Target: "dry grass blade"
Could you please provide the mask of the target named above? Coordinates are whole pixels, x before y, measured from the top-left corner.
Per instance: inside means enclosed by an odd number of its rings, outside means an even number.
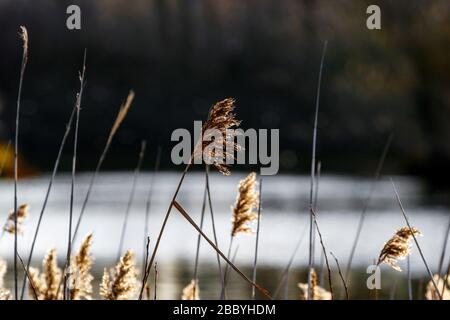
[[[266,297],[266,298],[271,299],[271,297],[268,292],[268,291],[252,281],[241,271],[229,260],[215,244],[211,241],[195,223],[190,216],[181,206],[178,202],[174,201],[173,205],[183,216],[202,236],[217,253],[226,261],[229,266],[233,269],[247,282],[251,285],[255,287],[258,291]]]
[[[181,297],[182,300],[200,300],[199,292],[198,280],[194,279],[192,279],[190,283],[184,288],[183,289]]]
[[[134,298],[137,287],[136,268],[135,269],[134,255],[131,251],[127,251],[125,254],[120,260],[116,267],[109,272],[105,269],[100,288],[100,294],[103,299],[108,300],[131,300]]]
[[[411,241],[413,240],[413,236],[417,236],[421,234],[419,230],[413,226],[411,231],[409,227],[403,227],[398,229],[394,235],[386,242],[380,253],[378,260],[377,265],[383,263],[387,264],[397,271],[402,271],[398,265],[396,261],[405,259],[411,252]]]
[[[72,239],[72,243],[75,242],[79,229],[81,223],[84,215],[87,204],[89,200],[92,189],[105,158],[107,154],[113,139],[118,129],[125,118],[133,101],[135,95],[133,90],[131,90],[128,95],[126,101],[121,106],[117,117],[113,125],[104,148],[97,163],[94,173],[91,178],[85,198],[83,202],[81,210],[75,227],[74,232]]]
[[[134,90],[130,90],[125,102],[120,106],[119,112],[113,125],[109,135],[108,137],[107,144],[110,144],[113,138],[127,114],[131,106],[135,96]]]
[[[305,300],[332,300],[332,294],[328,291],[318,285],[317,275],[314,269],[310,269],[308,278],[310,283],[298,283],[298,286],[301,291],[300,299]]]
[[[341,270],[339,262],[335,255],[331,252],[330,253],[333,257],[334,258],[338,269],[339,275],[343,284],[346,295],[346,300],[349,300],[348,286],[347,285]]]

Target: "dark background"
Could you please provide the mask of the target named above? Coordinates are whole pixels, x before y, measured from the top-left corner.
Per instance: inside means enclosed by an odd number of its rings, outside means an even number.
[[[446,176],[450,155],[450,89],[450,8],[448,0],[347,1],[285,0],[153,0],[48,1],[0,0],[0,140],[4,143],[13,136],[16,98],[21,55],[21,43],[17,35],[20,25],[27,26],[30,36],[30,56],[24,83],[20,133],[20,149],[26,162],[39,171],[51,170],[78,88],[78,71],[81,67],[83,51],[87,47],[87,84],[81,117],[78,166],[80,170],[93,170],[118,109],[131,87],[137,92],[135,102],[115,140],[104,169],[127,170],[134,168],[141,138],[148,141],[146,168],[151,168],[158,144],[163,148],[163,168],[174,169],[170,161],[170,133],[179,126],[192,130],[193,120],[204,119],[211,104],[229,96],[237,98],[237,114],[244,128],[280,128],[281,172],[307,172],[309,167],[315,94],[321,49],[325,38],[329,41],[324,72],[319,122],[318,156],[325,172],[372,175],[388,134],[394,131],[394,139],[385,170],[395,174],[417,175],[426,178],[432,188],[447,189],[450,183]],[[366,28],[366,9],[369,4],[379,4],[382,12],[382,31],[371,31]],[[77,3],[81,8],[82,30],[69,32],[66,27],[66,7]],[[66,148],[62,169],[70,169],[71,148]]]

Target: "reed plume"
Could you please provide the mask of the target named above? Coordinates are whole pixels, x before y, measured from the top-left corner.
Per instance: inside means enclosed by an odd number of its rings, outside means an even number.
[[[12,296],[9,290],[5,288],[4,287],[4,277],[7,271],[7,265],[6,261],[0,259],[0,300],[8,300],[12,299]]]
[[[63,296],[61,290],[59,290],[59,285],[62,278],[62,273],[61,269],[57,266],[57,255],[55,249],[51,249],[44,259],[42,265],[42,273],[40,273],[38,269],[30,267],[29,271],[30,281],[30,293],[32,298],[40,300],[61,300]],[[37,297],[35,296],[34,289],[36,292]]]
[[[240,145],[235,142],[236,131],[234,130],[240,125],[240,121],[235,118],[234,110],[235,106],[235,100],[231,98],[228,98],[218,102],[212,107],[208,117],[208,119],[202,127],[202,137],[198,142],[194,151],[194,158],[198,159],[199,158],[204,160],[206,164],[213,164],[223,175],[229,175],[230,171],[226,161],[229,159],[234,159],[234,152],[243,149]]]
[[[433,278],[438,287],[443,289],[439,291],[442,297],[442,300],[450,300],[450,278],[447,277],[446,279],[441,278],[438,274],[434,274]],[[437,296],[433,282],[430,280],[427,285],[426,288],[425,298],[428,300],[439,300],[441,299]]]
[[[298,286],[301,291],[300,299],[305,300],[319,300],[332,300],[332,293],[323,288],[318,285],[318,278],[314,268],[310,268],[309,279],[310,283],[298,283]]]
[[[10,234],[14,234],[16,230],[16,216],[17,218],[17,230],[19,234],[22,234],[23,232],[21,228],[23,223],[27,217],[28,215],[29,209],[29,205],[27,204],[22,204],[18,209],[16,215],[13,211],[9,213],[9,215],[4,227],[4,231],[10,233]]]
[[[219,149],[223,150],[224,142],[228,153],[231,150],[238,150],[241,148],[234,142],[235,130],[227,130],[238,126],[241,122],[235,119],[234,108],[234,99],[229,98],[215,104],[211,110],[207,121],[202,128],[203,133],[209,129],[214,129],[219,130],[222,134],[218,139],[205,144],[209,151],[209,145],[213,144],[214,150]],[[144,289],[158,250],[160,242],[173,206],[176,201],[177,196],[180,190],[185,177],[189,169],[192,164],[192,160],[197,158],[204,153],[203,151],[205,147],[203,136],[199,141],[198,141],[189,161],[184,170],[179,181],[168,208],[155,244],[154,249],[146,268],[143,278],[138,300],[142,299]],[[210,151],[213,153],[208,156],[210,164],[213,164],[222,174],[227,175],[231,173],[227,165],[223,163],[223,153],[220,155],[216,154],[216,151]],[[222,137],[225,132],[226,139]]]
[[[254,233],[250,225],[250,223],[258,219],[257,211],[259,200],[259,196],[256,190],[257,183],[256,178],[256,173],[252,172],[247,177],[240,181],[238,189],[238,193],[235,205],[232,208],[233,213],[232,218],[232,225],[231,236],[227,256],[228,260],[230,257],[231,251],[233,244],[233,240],[239,233],[250,234]],[[221,293],[221,298],[224,299],[226,294],[226,287],[228,275],[228,264],[225,268],[224,277],[224,284]]]
[[[259,218],[256,211],[258,206],[258,193],[256,190],[257,181],[256,180],[256,173],[252,172],[244,179],[240,181],[239,186],[239,190],[235,206],[233,207],[232,228],[231,234],[233,237],[240,233],[250,234],[254,232],[249,224]]]
[[[90,271],[92,267],[93,263],[93,258],[90,252],[90,250],[92,243],[92,233],[87,235],[83,241],[77,254],[72,258],[71,269],[72,273],[70,279],[69,296],[70,300],[84,300],[82,299],[91,300],[92,298],[92,283],[93,277]]]
[[[199,291],[198,280],[192,279],[190,283],[183,289],[181,299],[184,300],[200,300]]]
[[[403,228],[398,229],[394,235],[384,246],[379,256],[377,264],[385,263],[392,267],[393,269],[398,271],[402,271],[397,262],[406,258],[410,254],[411,250],[411,242],[415,236],[417,236],[421,234],[417,228],[401,227]]]
[[[137,287],[137,276],[134,259],[134,255],[131,251],[127,251],[123,257],[121,257],[119,262],[115,268],[110,270],[109,273],[105,268],[100,288],[100,295],[105,300],[130,300],[134,298]]]

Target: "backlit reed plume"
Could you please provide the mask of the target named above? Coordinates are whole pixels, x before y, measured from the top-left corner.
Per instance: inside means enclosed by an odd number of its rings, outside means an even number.
[[[19,234],[23,233],[22,228],[23,223],[27,217],[28,216],[29,206],[28,204],[23,204],[18,208],[17,213],[17,226],[18,232]],[[15,232],[15,216],[14,212],[10,212],[6,223],[4,227],[4,231],[9,232],[7,233],[14,234]]]
[[[247,177],[240,181],[238,189],[238,193],[235,205],[232,208],[232,227],[230,241],[228,249],[227,258],[230,258],[234,238],[240,233],[249,234],[253,233],[250,223],[258,219],[257,209],[259,200],[258,193],[256,190],[257,183],[256,178],[256,173],[252,172]],[[224,275],[224,284],[221,293],[221,299],[224,299],[226,294],[226,287],[228,276],[228,265],[226,265]]]
[[[233,237],[240,233],[253,233],[253,231],[249,224],[257,219],[258,196],[258,192],[256,190],[257,181],[256,180],[256,173],[252,172],[244,179],[240,181],[239,186],[238,194],[235,205],[233,208],[232,225],[232,230],[231,235]]]
[[[51,249],[44,259],[42,265],[43,272],[41,274],[37,268],[30,268],[29,272],[30,280],[30,287],[29,291],[32,298],[40,300],[61,300],[63,295],[61,290],[59,290],[59,285],[61,281],[62,273],[61,269],[57,266],[57,255],[55,249]],[[35,295],[34,291],[36,291],[37,297],[33,296]]]
[[[450,300],[450,277],[441,278],[439,275],[435,274],[433,277],[435,282],[436,283],[443,300]],[[436,291],[434,285],[431,280],[427,283],[425,297],[428,300],[439,300],[441,299],[437,296]]]
[[[314,269],[312,267],[310,270],[310,286],[306,283],[298,283],[298,286],[301,291],[300,298],[300,299],[304,300],[308,300],[308,288],[309,290],[309,299],[312,300],[332,300],[332,293],[323,288],[318,285],[318,278],[316,273]]]
[[[69,290],[70,294],[70,300],[81,300],[85,299],[88,300],[92,299],[92,283],[93,277],[90,272],[93,262],[93,258],[90,252],[90,250],[92,243],[92,234],[89,234],[83,241],[78,252],[72,259],[71,267],[70,284]]]
[[[7,271],[7,265],[6,261],[2,260],[0,260],[0,300],[8,300],[12,299],[12,297],[10,292],[8,289],[4,288],[4,277]]]
[[[199,291],[198,281],[197,281],[193,279],[187,286],[183,289],[181,299],[184,300],[200,300]]]
[[[240,125],[240,121],[235,118],[234,110],[235,106],[235,100],[231,98],[227,98],[227,99],[217,102],[212,108],[209,114],[208,119],[202,127],[202,138],[198,142],[194,150],[194,158],[198,159],[199,158],[204,160],[208,164],[213,164],[223,175],[229,175],[230,171],[226,161],[228,159],[234,159],[234,152],[243,149],[240,145],[235,142],[236,133],[235,129]]]
[[[403,227],[398,229],[394,235],[384,246],[379,256],[377,264],[385,263],[392,267],[393,269],[398,271],[402,271],[397,262],[406,258],[410,254],[411,250],[411,242],[413,239],[413,235],[417,236],[421,234],[417,228],[413,227],[411,229],[408,227]]]
[[[115,268],[110,270],[109,273],[105,268],[100,288],[100,294],[103,299],[108,300],[132,300],[135,296],[137,285],[137,277],[134,259],[134,255],[131,251],[127,251]]]

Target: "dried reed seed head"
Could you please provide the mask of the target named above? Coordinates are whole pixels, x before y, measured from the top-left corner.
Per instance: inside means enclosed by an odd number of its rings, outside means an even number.
[[[402,271],[397,262],[406,258],[410,254],[411,250],[411,242],[413,238],[421,234],[417,228],[413,227],[411,229],[408,227],[403,227],[398,229],[392,238],[387,242],[385,244],[379,256],[378,262],[377,264],[385,263],[392,267],[393,269],[398,271]]]
[[[308,289],[309,291],[310,299],[313,300],[331,300],[332,298],[331,292],[330,292],[323,288],[318,285],[318,278],[316,273],[314,269],[312,268],[311,267],[309,279],[310,277],[310,284],[306,283],[298,283],[298,286],[301,291],[300,295],[300,299],[305,300],[309,299],[308,298]]]
[[[131,106],[135,96],[134,90],[130,90],[126,100],[121,106],[118,114],[113,125],[108,138],[108,143],[110,143],[113,137],[117,131],[127,114],[129,109]]]
[[[202,127],[202,138],[198,141],[194,150],[194,158],[203,158],[206,163],[214,165],[222,174],[229,175],[230,171],[227,163],[227,159],[234,159],[234,152],[243,149],[240,145],[235,142],[236,131],[232,130],[240,126],[240,121],[235,118],[234,110],[235,106],[235,100],[231,98],[228,98],[216,103],[211,109],[207,120]]]
[[[59,290],[59,285],[61,280],[62,274],[61,270],[57,264],[57,255],[55,249],[51,249],[49,253],[46,256],[43,261],[43,265],[45,284],[46,285],[45,300],[58,300],[62,298],[62,290]]]
[[[31,298],[36,299],[35,295],[34,290],[36,291],[37,299],[42,300],[61,300],[63,296],[62,290],[59,290],[59,286],[62,279],[62,273],[61,269],[57,265],[57,255],[55,249],[51,249],[44,258],[42,264],[42,272],[41,274],[37,268],[30,267],[29,271],[29,275],[31,280],[29,284],[29,293]]]
[[[435,274],[433,278],[442,297],[442,300],[450,300],[450,276],[449,278],[448,276],[446,280],[440,277],[439,275]],[[428,300],[440,300],[439,296],[436,293],[436,291],[433,283],[430,279],[426,287],[425,298]]]
[[[15,222],[15,216],[17,216],[17,228],[19,233],[22,233],[21,226],[22,225],[29,214],[29,205],[27,204],[21,204],[17,210],[17,214],[14,214],[14,211],[11,211],[8,216],[8,219],[5,225],[4,230],[9,233],[14,234],[16,229]]]
[[[72,273],[70,276],[70,288],[69,286],[70,298],[71,300],[92,299],[92,283],[93,277],[90,272],[93,263],[93,259],[90,253],[90,248],[92,244],[92,233],[86,236],[73,260],[71,270],[72,268]]]
[[[44,276],[39,274],[39,270],[37,268],[31,267],[29,269],[29,292],[30,298],[35,299],[39,299],[39,300],[43,299],[46,291],[46,286]]]
[[[256,173],[252,172],[245,179],[241,180],[239,184],[238,193],[235,205],[232,209],[233,210],[232,223],[232,230],[231,234],[233,237],[240,233],[250,234],[254,232],[248,224],[257,219],[257,214],[255,211],[258,206],[258,193],[256,190],[257,183],[256,178]]]
[[[111,286],[110,275],[107,269],[105,267],[104,270],[101,283],[100,284],[100,296],[105,300],[110,300],[109,298],[111,294]]]
[[[183,289],[181,299],[184,300],[200,300],[199,291],[198,281],[192,279],[190,283],[184,288]]]
[[[109,273],[104,273],[100,289],[100,293],[103,298],[107,300],[129,300],[133,299],[137,288],[137,274],[135,265],[133,252],[127,251],[113,270]]]
[[[26,54],[28,50],[28,45],[29,39],[27,30],[25,26],[20,26],[19,38],[20,37],[22,39],[23,43],[23,49]]]

